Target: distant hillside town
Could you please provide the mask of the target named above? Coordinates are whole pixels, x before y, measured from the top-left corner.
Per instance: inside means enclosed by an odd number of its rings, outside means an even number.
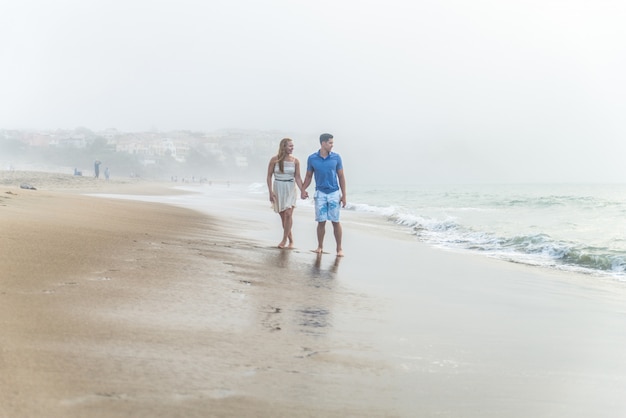
[[[101,162],[102,171],[107,168],[111,175],[126,176],[145,176],[153,178],[263,178],[270,157],[275,154],[280,140],[288,135],[279,131],[225,130],[210,132],[181,131],[161,132],[123,132],[113,129],[93,131],[83,127],[70,130],[0,130],[0,169],[15,169],[52,168],[71,171],[83,175],[94,175],[94,161]]]

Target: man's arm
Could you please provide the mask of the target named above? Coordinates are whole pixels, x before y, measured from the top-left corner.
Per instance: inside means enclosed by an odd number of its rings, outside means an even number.
[[[313,171],[307,171],[303,183],[301,191],[301,198],[304,199],[308,198],[308,194],[306,190],[310,184],[312,180]]]
[[[347,195],[345,178],[344,171],[343,169],[338,169],[337,172],[338,180],[342,195],[341,198],[342,207],[346,206],[347,199]]]

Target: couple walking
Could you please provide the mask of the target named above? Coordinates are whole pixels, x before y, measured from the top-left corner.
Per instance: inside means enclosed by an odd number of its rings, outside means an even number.
[[[297,195],[296,185],[300,190],[301,198],[305,199],[309,197],[307,190],[314,176],[316,181],[314,199],[318,246],[314,252],[321,254],[323,250],[323,245],[327,221],[331,221],[336,244],[337,256],[343,256],[342,241],[342,227],[339,220],[340,208],[346,206],[346,191],[345,180],[341,156],[333,152],[334,140],[333,135],[325,133],[320,136],[320,149],[308,157],[305,177],[303,181],[300,175],[300,161],[292,155],[294,147],[293,141],[287,137],[281,140],[277,155],[271,158],[268,168],[267,181],[269,192],[269,199],[275,211],[280,215],[283,228],[283,240],[278,244],[278,248],[293,248],[294,244],[292,233],[293,217],[293,211],[296,205]]]

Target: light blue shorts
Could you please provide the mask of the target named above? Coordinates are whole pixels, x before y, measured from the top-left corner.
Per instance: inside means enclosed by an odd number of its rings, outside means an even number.
[[[314,197],[315,207],[315,221],[320,222],[328,221],[335,222],[339,222],[341,193],[338,189],[337,191],[327,194],[320,191],[315,191]]]

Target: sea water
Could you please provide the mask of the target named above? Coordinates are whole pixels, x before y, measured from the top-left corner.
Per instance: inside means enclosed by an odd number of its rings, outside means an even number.
[[[386,218],[389,222],[403,226],[419,241],[445,249],[471,252],[510,261],[556,269],[599,275],[609,275],[626,281],[626,185],[620,184],[601,185],[547,184],[517,185],[433,185],[429,186],[409,185],[405,186],[387,185],[353,187],[349,189],[347,210],[371,212]]]
[[[420,242],[443,249],[468,252],[509,261],[554,269],[611,277],[626,281],[626,184],[516,184],[512,185],[350,185],[348,189],[348,204],[344,210],[370,213],[385,219],[391,225],[403,227]],[[160,197],[155,200],[201,208],[210,202],[198,188],[193,188],[195,195]],[[258,200],[267,193],[265,183],[252,183],[245,186],[241,184],[224,189],[235,195],[243,196],[247,194]],[[312,205],[309,201],[299,201],[298,205]],[[207,192],[216,188],[206,186]]]

